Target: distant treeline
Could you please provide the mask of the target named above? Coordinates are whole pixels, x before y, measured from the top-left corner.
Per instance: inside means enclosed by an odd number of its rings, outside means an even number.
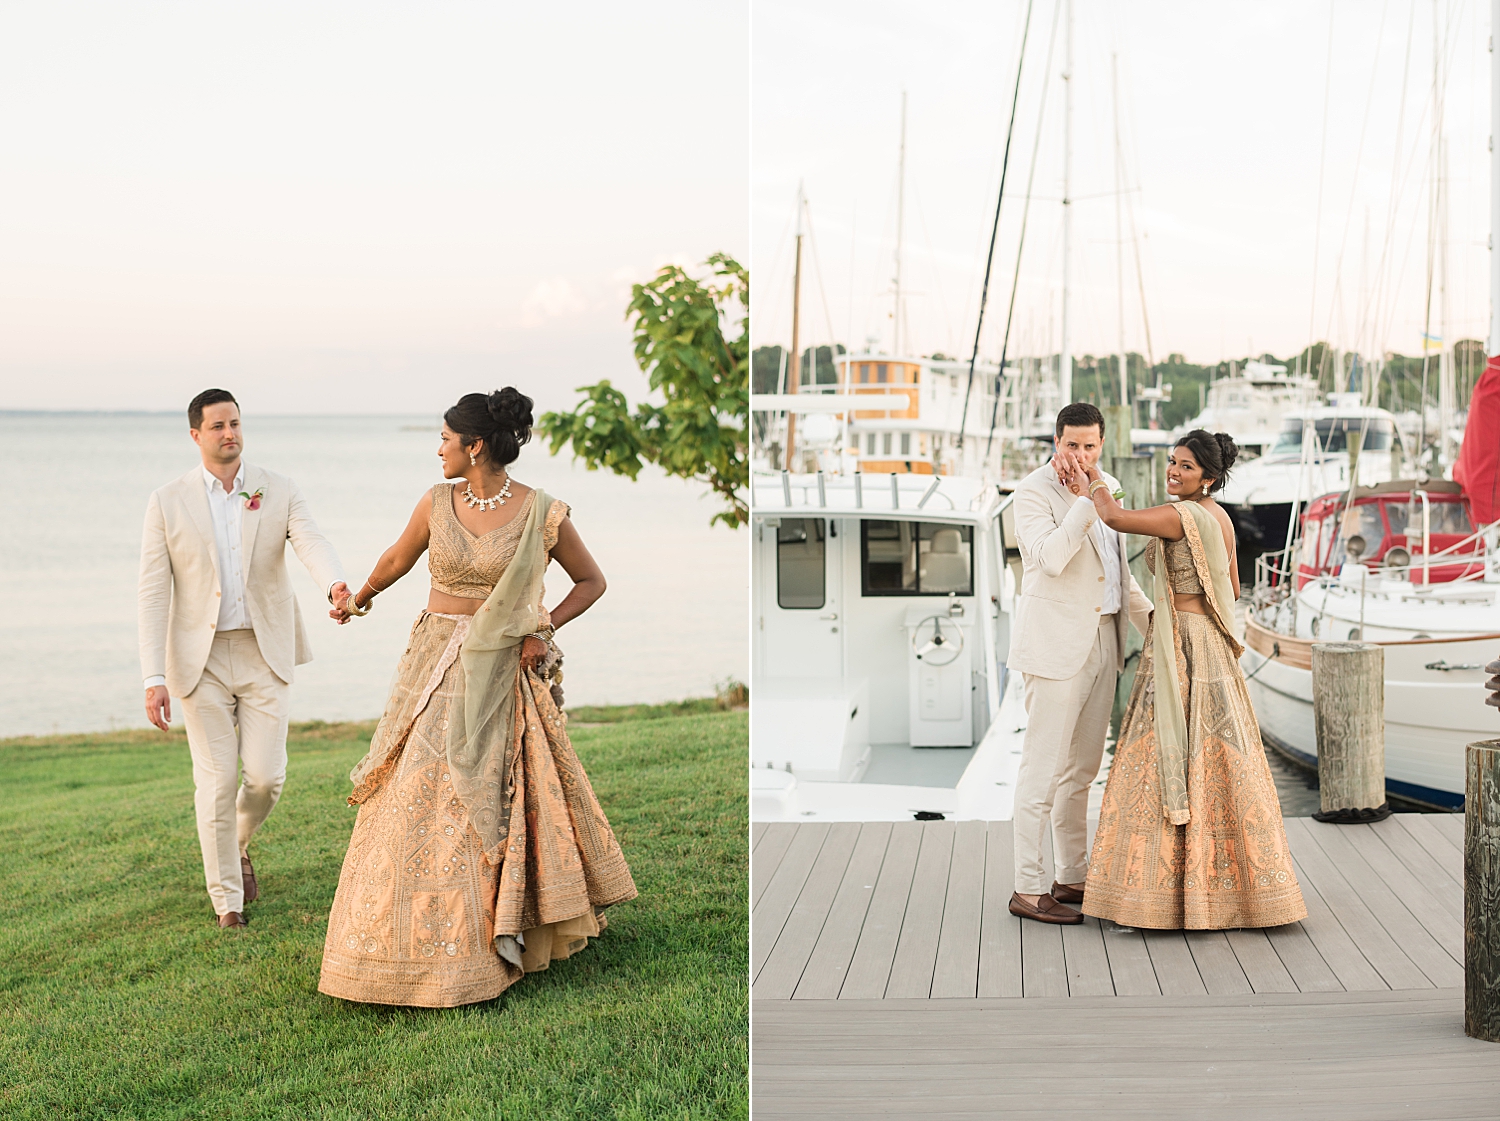
[[[1151,367],[1139,352],[1126,354],[1134,402],[1136,387],[1160,383],[1172,386],[1172,399],[1159,405],[1160,426],[1172,429],[1198,414],[1207,385],[1254,361],[1285,366],[1289,373],[1305,372],[1318,378],[1322,391],[1346,390],[1359,388],[1366,358],[1332,349],[1320,342],[1287,359],[1266,353],[1204,365],[1193,364],[1176,352]],[[1378,404],[1394,412],[1416,409],[1423,398],[1425,364],[1425,398],[1429,406],[1436,407],[1438,394],[1438,356],[1415,357],[1389,353],[1379,362]],[[1075,399],[1101,405],[1119,403],[1119,357],[1085,355],[1075,356],[1073,384]],[[1480,340],[1464,339],[1455,345],[1455,400],[1457,410],[1464,410],[1485,363],[1484,346]],[[847,352],[842,344],[809,348],[801,354],[799,386],[837,383],[836,357]],[[752,393],[774,393],[785,388],[780,382],[784,351],[781,346],[761,346],[752,353]],[[1136,425],[1145,426],[1147,415],[1146,404],[1136,403]],[[1055,356],[1041,361],[1055,365]],[[952,357],[935,352],[931,358]]]

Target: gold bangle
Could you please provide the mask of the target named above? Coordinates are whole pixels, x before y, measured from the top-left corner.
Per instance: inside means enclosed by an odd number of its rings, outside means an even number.
[[[1091,484],[1088,491],[1090,497],[1091,497],[1095,489],[1101,487],[1108,489],[1109,483],[1103,479],[1098,479]]]

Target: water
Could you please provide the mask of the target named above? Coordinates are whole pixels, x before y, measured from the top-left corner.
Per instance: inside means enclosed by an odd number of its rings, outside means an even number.
[[[141,525],[149,493],[200,462],[181,414],[0,414],[0,736],[146,727],[137,640],[136,593]],[[606,596],[562,631],[568,705],[663,701],[710,694],[724,677],[746,680],[748,664],[748,548],[744,533],[707,525],[716,507],[703,486],[644,469],[638,482],[581,468],[532,441],[513,468],[516,478],[570,503],[574,523],[609,580]],[[246,460],[294,478],[355,587],[401,531],[424,490],[439,480],[436,417],[251,417],[246,419]],[[298,668],[292,695],[292,719],[364,719],[378,716],[412,622],[427,600],[426,558],[380,598],[371,614],[339,628],[328,620],[326,598],[288,547],[287,558],[316,660]],[[571,585],[557,565],[549,568],[546,603],[556,605]]]

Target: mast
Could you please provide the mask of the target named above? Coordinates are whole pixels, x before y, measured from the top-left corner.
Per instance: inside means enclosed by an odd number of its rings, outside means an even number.
[[[1059,363],[1059,408],[1072,402],[1073,357],[1071,351],[1069,304],[1071,269],[1072,216],[1071,183],[1073,101],[1073,0],[1065,0],[1066,40],[1065,68],[1062,75],[1065,90],[1063,185],[1062,192],[1062,285]]]
[[[1120,405],[1129,405],[1128,376],[1128,362],[1125,343],[1125,293],[1123,275],[1123,236],[1122,205],[1123,183],[1122,150],[1120,136],[1117,54],[1111,54],[1111,65],[1114,115],[1115,151],[1115,200],[1117,235],[1117,277],[1119,352]]]
[[[1438,232],[1440,327],[1443,342],[1439,357],[1438,449],[1440,469],[1452,462],[1449,434],[1454,422],[1455,400],[1454,368],[1455,350],[1449,322],[1449,303],[1447,297],[1448,263],[1448,192],[1446,172],[1446,144],[1440,134],[1439,140],[1438,197],[1439,223]]]
[[[901,118],[898,169],[897,226],[896,233],[893,318],[894,322],[893,355],[900,358],[903,354],[902,343],[903,313],[901,283],[904,228],[904,196],[907,104],[907,93],[903,88],[901,100]]]
[[[801,371],[800,354],[800,295],[804,205],[803,184],[799,181],[797,196],[791,346],[788,366],[787,393],[794,394],[798,391]],[[795,467],[795,413],[789,411],[787,416],[785,469],[791,472]],[[812,376],[816,376],[815,362]]]
[[[1500,248],[1495,245],[1496,234],[1500,231],[1500,143],[1496,143],[1496,125],[1500,123],[1500,65],[1496,65],[1495,34],[1500,31],[1500,0],[1491,0],[1492,30],[1490,39],[1491,67],[1492,124],[1490,142],[1491,182],[1491,232],[1489,241],[1490,257],[1490,320],[1486,353],[1491,356],[1500,354]]]

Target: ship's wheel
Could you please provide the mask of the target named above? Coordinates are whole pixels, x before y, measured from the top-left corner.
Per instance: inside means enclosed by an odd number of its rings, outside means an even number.
[[[911,643],[916,658],[928,666],[939,667],[951,664],[963,653],[964,645],[962,629],[946,615],[934,615],[924,619],[913,629]]]

